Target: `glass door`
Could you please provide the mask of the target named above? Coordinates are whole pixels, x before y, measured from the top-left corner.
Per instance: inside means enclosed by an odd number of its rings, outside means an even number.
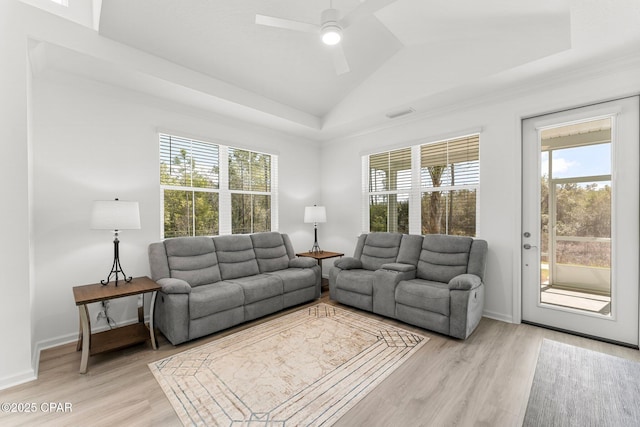
[[[638,190],[638,98],[630,98],[618,101],[525,120],[523,124],[523,272],[523,320],[530,322],[633,345],[638,345]]]

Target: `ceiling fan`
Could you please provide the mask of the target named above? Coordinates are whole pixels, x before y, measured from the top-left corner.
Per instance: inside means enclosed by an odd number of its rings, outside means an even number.
[[[331,47],[332,56],[335,70],[338,75],[344,74],[350,71],[348,62],[342,47],[341,42],[343,38],[343,31],[354,24],[359,20],[367,15],[371,15],[380,9],[396,1],[397,0],[360,0],[361,4],[348,14],[341,19],[339,10],[333,8],[333,2],[330,0],[329,8],[323,11],[320,18],[320,23],[316,24],[282,18],[256,14],[255,21],[256,24],[296,31],[319,34],[323,43]]]

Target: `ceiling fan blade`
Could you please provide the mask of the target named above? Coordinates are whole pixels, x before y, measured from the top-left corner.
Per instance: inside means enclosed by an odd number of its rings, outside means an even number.
[[[364,17],[372,15],[379,10],[395,2],[397,0],[369,0],[363,1],[361,0],[361,4],[345,16],[340,22],[343,29],[344,29],[352,25],[356,22]]]
[[[273,17],[264,15],[256,14],[255,21],[256,24],[273,27],[280,28],[297,31],[312,33],[318,33],[319,29],[319,26],[313,24],[281,18]]]
[[[350,70],[344,51],[341,44],[336,45],[331,47],[333,61],[335,70],[338,75],[341,75],[349,72]]]

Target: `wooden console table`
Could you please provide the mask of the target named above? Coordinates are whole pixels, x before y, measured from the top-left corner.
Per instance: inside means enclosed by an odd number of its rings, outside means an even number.
[[[104,285],[99,283],[73,287],[75,302],[79,309],[80,321],[80,330],[77,350],[82,349],[82,355],[79,373],[86,374],[89,356],[108,351],[122,348],[144,342],[150,338],[153,349],[157,348],[153,323],[155,302],[157,291],[161,289],[160,285],[147,277],[138,277],[127,283],[123,281],[117,286],[112,284]],[[124,326],[97,333],[91,335],[91,324],[88,309],[88,304],[118,298],[143,294],[143,306],[138,311],[138,323]],[[144,294],[151,291],[150,317],[148,330],[144,322]]]

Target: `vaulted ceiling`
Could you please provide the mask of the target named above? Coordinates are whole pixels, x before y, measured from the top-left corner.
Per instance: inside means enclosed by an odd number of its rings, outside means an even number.
[[[566,69],[597,64],[614,54],[640,46],[640,4],[637,0],[459,0],[455,1],[415,0],[110,0],[101,2],[98,32],[101,36],[169,61],[213,81],[223,83],[255,98],[244,106],[261,113],[294,122],[310,131],[304,135],[317,139],[326,139],[333,129],[350,129],[387,119],[384,115],[411,108],[418,113],[434,98],[453,101],[463,98],[472,88],[478,93],[536,75],[561,72]],[[255,24],[255,15],[260,14],[319,25],[322,11],[331,6],[339,10],[342,16],[357,17],[345,31],[342,45],[351,72],[338,75],[333,65],[331,48],[322,44],[319,35]],[[298,113],[284,117],[284,110]],[[69,64],[69,55],[59,54]],[[94,78],[101,77],[93,69]]]

